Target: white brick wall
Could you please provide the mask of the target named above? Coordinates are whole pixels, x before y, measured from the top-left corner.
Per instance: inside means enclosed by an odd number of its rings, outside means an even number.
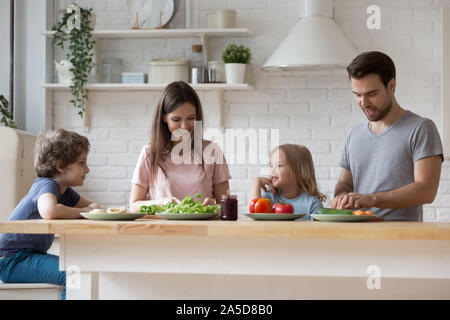
[[[222,49],[230,40],[250,46],[253,52],[252,75],[255,90],[246,92],[226,92],[225,120],[227,128],[280,128],[280,142],[305,144],[313,154],[319,186],[329,199],[340,173],[338,165],[346,135],[349,129],[364,118],[353,100],[345,70],[333,71],[270,73],[262,71],[260,67],[296,22],[299,9],[297,0],[200,0],[200,25],[205,25],[204,12],[221,8],[237,9],[239,26],[248,28],[255,33],[255,37],[234,39],[220,38],[210,40],[211,60],[218,60]],[[334,9],[335,20],[359,52],[370,50],[384,51],[392,57],[397,67],[397,99],[401,106],[432,119],[440,127],[440,6],[450,6],[449,0],[335,0]],[[136,160],[143,144],[148,143],[153,112],[160,92],[92,92],[91,97],[92,130],[88,135],[93,147],[89,157],[90,172],[85,185],[78,191],[104,205],[126,205],[129,197],[130,181]],[[103,40],[104,55],[124,58],[126,71],[146,71],[148,59],[158,57],[189,57],[191,44],[199,43],[199,39],[164,39],[144,40]],[[97,15],[97,29],[128,28],[126,0],[78,0],[79,5],[93,6]],[[450,163],[445,161],[438,195],[432,204],[425,206],[423,218],[427,221],[450,221]],[[230,166],[232,192],[238,195],[241,213],[245,212],[250,181],[264,169],[265,165],[243,165],[235,164]],[[71,107],[68,92],[54,92],[54,126],[68,128],[83,133],[81,121]],[[368,30],[366,26],[366,7],[373,4],[381,7],[381,30]],[[212,93],[200,92],[206,118],[215,119],[210,110],[216,110],[217,101]],[[172,28],[182,28],[184,24],[184,1],[177,0],[179,10],[170,24]],[[70,0],[56,0],[60,7],[68,7]]]

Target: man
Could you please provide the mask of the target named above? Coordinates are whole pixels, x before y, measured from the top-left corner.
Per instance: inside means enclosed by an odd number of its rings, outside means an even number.
[[[396,73],[394,64],[390,57],[383,53],[374,51],[360,54],[351,62],[347,68],[356,102],[369,120],[352,128],[347,137],[340,164],[342,172],[335,188],[334,198],[330,202],[330,207],[340,209],[366,208],[385,220],[423,221],[423,212],[422,205],[433,201],[437,193],[443,159],[442,143],[437,128],[433,122],[402,108],[397,102],[394,96],[396,85]]]

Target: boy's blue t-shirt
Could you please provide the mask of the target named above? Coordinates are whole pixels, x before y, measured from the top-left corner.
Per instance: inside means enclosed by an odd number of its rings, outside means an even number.
[[[58,183],[54,179],[48,178],[37,178],[34,182],[29,191],[19,203],[10,216],[9,221],[20,220],[42,219],[37,208],[37,202],[39,197],[46,193],[51,193],[55,195],[58,203],[70,207],[74,207],[79,202],[80,198],[79,194],[69,187],[61,196]],[[32,249],[37,252],[45,254],[52,245],[54,238],[54,234],[26,234],[4,233],[0,239],[0,257],[7,257],[13,255],[22,249]]]
[[[263,191],[261,195],[264,198],[270,199],[273,204],[282,202],[283,203],[287,203],[291,204],[294,208],[294,213],[307,213],[301,220],[310,220],[310,214],[315,214],[320,209],[324,207],[320,199],[317,197],[304,192],[296,198],[292,199],[287,199],[282,196],[277,192],[275,195],[271,192],[265,192]]]

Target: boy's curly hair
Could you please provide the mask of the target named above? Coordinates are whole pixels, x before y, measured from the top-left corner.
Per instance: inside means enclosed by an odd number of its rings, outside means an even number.
[[[52,178],[60,174],[56,168],[58,159],[62,169],[75,162],[82,153],[83,152],[89,152],[90,148],[90,144],[87,138],[72,131],[68,131],[63,129],[58,129],[47,132],[45,135],[40,135],[37,140],[35,147],[34,167],[38,177],[45,177]]]

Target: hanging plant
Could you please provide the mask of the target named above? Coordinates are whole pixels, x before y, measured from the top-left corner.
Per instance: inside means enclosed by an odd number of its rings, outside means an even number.
[[[53,44],[63,48],[68,41],[68,52],[65,58],[70,61],[73,66],[70,70],[74,75],[70,87],[73,97],[70,101],[78,112],[82,119],[85,111],[85,106],[88,100],[88,90],[86,86],[90,74],[93,67],[93,58],[94,54],[93,50],[95,42],[92,38],[92,32],[91,23],[93,8],[82,8],[76,4],[71,4],[63,15],[60,21],[55,24],[52,28],[55,33],[53,39]]]
[[[0,122],[4,124],[4,126],[17,129],[17,126],[13,120],[13,118],[9,110],[9,103],[3,95],[0,95],[0,112],[2,116],[2,118]]]

